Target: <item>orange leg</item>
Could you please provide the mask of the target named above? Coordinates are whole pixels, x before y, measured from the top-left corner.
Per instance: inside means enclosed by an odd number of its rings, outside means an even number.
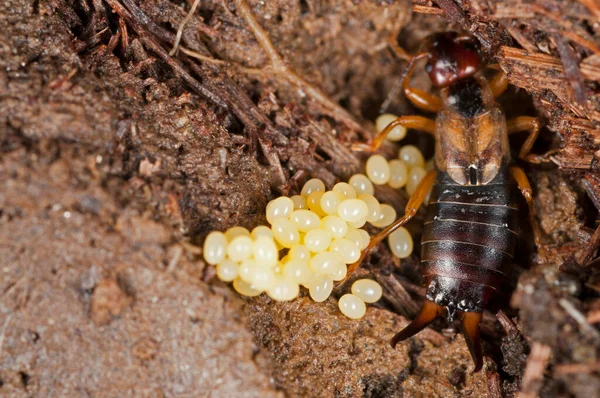
[[[507,130],[508,134],[511,134],[524,131],[529,131],[529,134],[525,142],[521,148],[518,157],[529,162],[537,164],[548,161],[547,154],[543,156],[539,155],[530,154],[531,149],[539,134],[540,127],[539,118],[527,116],[521,116],[507,121]]]
[[[403,82],[403,88],[405,95],[415,107],[428,112],[436,113],[443,109],[443,102],[440,97],[415,88],[410,87],[410,80],[416,63],[412,61],[417,57],[413,57],[409,63],[409,68],[406,76]]]
[[[500,72],[493,77],[489,85],[493,95],[495,99],[504,93],[508,86],[508,80],[506,75],[501,69]]]
[[[435,133],[435,121],[421,116],[402,116],[388,124],[370,143],[355,143],[352,148],[355,151],[361,151],[374,152],[383,144],[389,132],[391,132],[395,127],[402,126],[406,128],[416,129],[424,131],[434,135]]]
[[[533,231],[535,244],[544,258],[546,253],[543,249],[541,237],[542,233],[536,220],[536,212],[532,194],[532,189],[527,177],[522,168],[515,166],[511,166],[509,169],[511,174],[517,183],[518,187],[526,201],[529,209],[529,220]]]
[[[351,275],[360,265],[367,253],[376,246],[389,235],[408,222],[415,215],[434,184],[436,179],[437,170],[431,170],[422,180],[409,200],[406,206],[404,216],[396,220],[395,222],[379,233],[371,238],[368,246],[361,252],[361,256],[358,261],[348,266],[347,277]]]

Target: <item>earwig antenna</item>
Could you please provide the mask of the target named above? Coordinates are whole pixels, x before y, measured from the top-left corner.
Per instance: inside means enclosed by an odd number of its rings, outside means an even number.
[[[411,57],[406,66],[405,70],[395,83],[392,89],[389,91],[385,101],[383,103],[380,108],[380,114],[385,113],[392,102],[397,95],[399,91],[403,86],[405,80],[412,72],[416,65],[416,62],[420,60],[429,56],[428,52],[422,52],[424,53],[419,53]]]

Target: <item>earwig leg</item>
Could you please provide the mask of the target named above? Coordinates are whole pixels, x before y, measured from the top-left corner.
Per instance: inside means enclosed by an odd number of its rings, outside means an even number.
[[[508,79],[505,73],[501,69],[500,72],[495,75],[492,79],[489,84],[491,90],[494,98],[496,98],[503,94],[506,90],[508,86]]]
[[[400,89],[406,90],[406,87],[410,89],[409,85],[409,81],[412,74],[416,65],[416,62],[428,56],[428,53],[420,53],[411,57],[404,71],[388,94],[380,109],[380,113],[385,113],[387,109],[397,94]],[[415,106],[420,107],[416,103]],[[441,106],[441,99],[440,104]]]
[[[431,170],[428,173],[419,184],[407,203],[404,216],[398,219],[392,224],[376,235],[372,237],[368,245],[361,253],[361,255],[358,261],[348,266],[346,279],[358,268],[368,252],[388,236],[409,221],[417,212],[433,185],[436,179],[436,170]],[[343,283],[345,279],[339,283]]]
[[[509,169],[511,174],[517,183],[518,187],[526,201],[529,209],[529,220],[533,231],[535,244],[539,251],[544,247],[542,246],[541,237],[542,233],[536,220],[536,214],[534,202],[533,203],[532,189],[524,170],[517,166],[511,166]]]
[[[443,109],[443,102],[440,97],[415,88],[410,87],[410,81],[414,68],[414,64],[412,64],[403,82],[403,88],[405,95],[415,107],[428,112],[436,113]]]
[[[519,152],[519,158],[520,158],[529,162],[537,164],[548,160],[543,156],[530,154],[533,145],[539,134],[540,126],[538,118],[526,116],[520,116],[507,121],[507,130],[508,134],[511,134],[524,131],[529,131],[529,134],[525,142]]]
[[[431,323],[439,316],[443,315],[444,311],[444,307],[426,299],[425,298],[421,311],[411,323],[393,337],[390,343],[394,349],[398,342],[405,340],[413,336],[422,330]]]
[[[435,134],[435,121],[421,116],[402,116],[388,124],[380,133],[379,132],[376,136],[370,143],[356,143],[352,146],[352,150],[357,151],[361,151],[374,152],[383,144],[389,132],[391,132],[395,127],[402,126],[406,128],[422,130],[433,135]]]
[[[478,372],[482,367],[483,363],[480,336],[480,329],[479,325],[482,318],[482,313],[478,312],[462,312],[460,316],[461,318],[461,325],[460,327],[470,352],[474,363],[474,368],[473,373]]]
[[[396,32],[387,36],[386,41],[389,47],[393,52],[397,58],[404,60],[410,60],[411,56],[397,43],[397,32]]]

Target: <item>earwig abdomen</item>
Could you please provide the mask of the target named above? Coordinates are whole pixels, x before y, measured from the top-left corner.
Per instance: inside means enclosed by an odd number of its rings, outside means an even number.
[[[508,173],[501,171],[491,183],[484,185],[458,185],[444,172],[439,172],[437,182],[432,191],[425,221],[422,242],[421,264],[427,289],[427,299],[439,305],[447,307],[451,316],[455,310],[467,312],[481,312],[489,299],[499,287],[505,269],[511,264],[515,247],[518,229],[518,211],[514,194],[516,186],[506,181]]]

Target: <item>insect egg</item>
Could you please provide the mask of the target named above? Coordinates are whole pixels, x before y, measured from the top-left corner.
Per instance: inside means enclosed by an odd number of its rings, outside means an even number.
[[[252,297],[260,295],[263,291],[256,288],[250,284],[246,282],[245,282],[239,278],[236,278],[233,282],[233,286],[236,291],[241,294],[245,296]]]
[[[305,196],[300,195],[294,195],[289,199],[291,199],[294,205],[294,209],[296,210],[303,209],[307,209],[307,205]]]
[[[349,179],[349,183],[355,190],[358,195],[365,193],[372,195],[374,194],[374,188],[372,183],[366,175],[360,174],[355,174]]]
[[[358,245],[354,242],[344,238],[336,239],[332,242],[329,250],[333,252],[337,252],[341,257],[345,264],[351,264],[357,261],[360,257],[360,249]]]
[[[325,193],[320,191],[317,191],[310,193],[307,198],[307,208],[314,212],[321,217],[325,216],[326,214],[322,208],[320,202],[321,204],[321,199],[324,194]]]
[[[333,192],[337,192],[341,194],[345,199],[353,199],[357,197],[357,194],[353,187],[349,184],[344,182],[340,182],[335,185],[332,190]]]
[[[234,238],[229,244],[227,248],[227,254],[230,259],[237,262],[241,262],[251,256],[252,254],[253,240],[248,236],[242,235]]]
[[[324,193],[321,197],[320,202],[320,206],[324,213],[329,214],[337,214],[337,210],[342,201],[345,200],[344,195],[339,192],[329,191]]]
[[[367,212],[366,221],[372,222],[380,219],[381,213],[381,208],[380,204],[377,199],[373,196],[369,194],[360,194],[358,199],[363,201],[367,206],[368,211]]]
[[[209,233],[204,243],[203,248],[203,253],[205,261],[210,264],[213,265],[217,264],[225,258],[227,247],[227,240],[226,235],[218,231],[214,231]]]
[[[310,285],[314,280],[314,273],[310,268],[307,261],[296,259],[291,259],[283,264],[283,276],[287,279],[296,283],[306,286]]]
[[[370,242],[370,236],[368,232],[366,230],[362,229],[358,229],[358,234],[361,238],[361,241],[359,246],[360,250],[365,250]]]
[[[216,269],[217,277],[221,280],[225,282],[232,282],[237,276],[238,278],[239,268],[238,264],[233,261],[229,259],[225,259],[218,263]]]
[[[257,266],[254,270],[251,276],[251,283],[256,289],[263,290],[269,289],[275,281],[275,276],[273,270],[262,266]]]
[[[317,279],[314,285],[309,288],[309,294],[312,299],[316,302],[322,302],[326,300],[330,295],[332,291],[333,287],[333,280],[329,278],[329,277],[325,275],[320,275]]]
[[[403,187],[407,183],[408,179],[408,169],[405,163],[400,160],[394,159],[389,162],[390,172],[390,178],[388,184],[393,188],[397,189]]]
[[[390,170],[389,165],[387,161],[383,156],[379,155],[372,155],[367,161],[366,165],[366,169],[367,175],[372,182],[377,185],[385,184],[389,181],[390,175]]]
[[[398,158],[406,163],[409,168],[417,167],[424,167],[425,161],[423,156],[420,150],[416,147],[412,145],[406,145],[399,150],[399,154]]]
[[[349,222],[357,222],[362,219],[367,217],[368,213],[368,208],[366,204],[362,200],[356,199],[347,199],[341,203],[338,209],[338,214],[344,221]]]
[[[263,236],[256,239],[253,243],[253,255],[256,262],[260,266],[271,268],[277,265],[279,254],[273,238]]]
[[[319,216],[315,213],[309,210],[296,210],[291,213],[290,219],[295,225],[297,229],[301,232],[307,232],[320,226],[320,220]]]
[[[239,278],[247,283],[251,283],[255,271],[258,267],[254,259],[247,259],[242,261],[238,268]]]
[[[330,276],[333,281],[340,281],[344,279],[346,277],[347,273],[347,269],[346,265],[340,262],[336,264],[336,268],[327,276]]]
[[[315,178],[306,182],[301,191],[301,195],[307,197],[313,192],[325,192],[325,186],[323,182],[320,180]]]
[[[353,294],[357,296],[366,303],[374,303],[379,300],[382,296],[382,289],[380,285],[376,282],[372,280],[368,279],[360,279],[353,283],[351,290]]]
[[[321,252],[312,257],[309,263],[309,265],[313,272],[318,275],[329,275],[335,272],[341,262],[343,265],[343,261],[339,254],[331,252]]]
[[[381,216],[379,220],[371,223],[374,226],[378,228],[384,228],[392,224],[396,219],[397,215],[395,209],[391,206],[387,204],[381,204]]]
[[[338,302],[338,306],[343,314],[352,319],[360,319],[365,315],[366,311],[366,306],[364,302],[357,296],[353,294],[345,294],[340,298]]]
[[[310,251],[315,252],[322,252],[326,250],[329,246],[332,238],[330,233],[327,230],[318,228],[320,229],[310,230],[312,231],[307,232],[304,238],[304,244]]]
[[[391,114],[383,114],[377,117],[375,124],[376,124],[376,129],[378,133],[382,131],[392,122],[398,118],[398,116]],[[407,131],[405,127],[401,126],[397,126],[389,132],[386,138],[391,141],[398,141],[403,139],[406,135]]]
[[[271,225],[275,218],[280,217],[289,217],[294,209],[294,204],[290,198],[283,196],[268,202],[266,209],[266,216],[267,220]]]
[[[388,240],[389,245],[392,252],[395,256],[401,258],[407,258],[412,253],[413,249],[413,241],[412,237],[406,228],[401,227],[389,235]]]
[[[289,301],[297,297],[299,293],[299,285],[289,280],[282,278],[276,278],[272,284],[267,290],[267,294],[273,299],[277,301]]]
[[[279,217],[274,219],[272,225],[272,229],[275,239],[284,247],[289,248],[296,244],[300,243],[300,234],[298,230],[292,221],[283,217]]]
[[[265,226],[258,226],[253,229],[251,233],[251,237],[256,240],[257,239],[262,236],[264,236],[272,239],[273,237],[273,233],[269,227]]]
[[[416,166],[411,168],[408,176],[408,181],[406,185],[406,190],[409,195],[411,195],[415,192],[417,187],[421,181],[427,173],[422,167]]]
[[[311,256],[310,252],[307,247],[301,244],[297,244],[295,245],[294,245],[290,248],[286,257],[290,259],[296,259],[300,260],[309,261]]]
[[[226,238],[227,238],[228,242],[231,242],[235,237],[240,236],[250,236],[250,232],[245,228],[240,226],[236,226],[231,228],[230,228],[224,233]]]
[[[337,215],[330,215],[332,216],[327,216],[321,219],[321,228],[325,229],[331,234],[332,238],[341,238],[345,236],[348,231],[348,224]]]

